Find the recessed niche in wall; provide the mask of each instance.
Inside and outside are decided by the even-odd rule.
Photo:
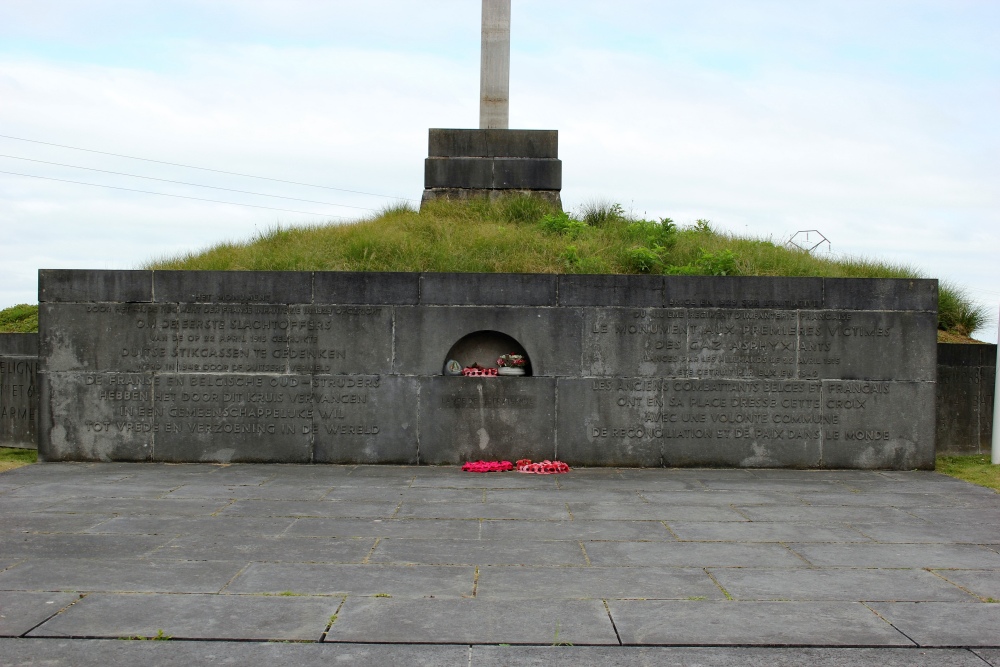
[[[524,347],[514,338],[501,332],[489,330],[483,330],[468,334],[457,341],[451,348],[445,358],[444,367],[449,360],[457,360],[463,369],[476,364],[485,368],[496,368],[498,358],[502,355],[511,353],[522,355],[527,362],[525,375],[532,375],[531,361]],[[446,367],[443,372],[447,374]]]

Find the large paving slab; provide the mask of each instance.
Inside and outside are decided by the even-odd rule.
[[[651,601],[609,601],[611,614],[623,644],[706,645],[815,645],[821,638],[824,645],[871,646],[912,646],[913,642],[879,617],[863,604],[854,602],[817,602]]]
[[[168,636],[179,639],[269,640],[274,641],[319,640],[341,602],[341,598],[319,597],[268,597],[221,595],[128,594],[122,595],[91,594],[63,612],[32,630],[29,637],[54,637],[115,638]]]
[[[0,637],[16,637],[28,632],[80,598],[77,594],[58,592],[0,592]]]
[[[960,604],[944,602],[897,602],[893,603],[870,603],[871,608],[920,646],[971,646],[1000,647],[1000,604]]]
[[[8,640],[0,640],[0,664],[231,664],[716,665],[1000,664],[1000,563],[1000,494],[927,472],[652,469],[578,469],[567,475],[469,474],[452,467],[61,463],[35,465],[0,474],[0,610]],[[155,636],[162,629],[174,642],[120,642],[118,636]]]
[[[0,639],[0,667],[44,666],[49,667],[106,667],[110,665],[145,665],[151,667],[186,667],[197,664],[237,665],[268,665],[272,667],[327,667],[332,664],[371,667],[390,665],[412,665],[420,667],[797,667],[803,665],[818,667],[980,667],[1000,664],[1000,651],[989,650],[879,648],[772,648],[750,647],[727,648],[632,647],[408,645],[327,643],[323,644],[207,641],[191,642],[158,642],[99,640],[8,639]]]
[[[402,600],[371,598],[353,598],[348,600],[326,637],[326,641],[366,641],[375,636],[384,642],[401,643],[530,644],[619,645],[618,639],[603,602],[567,600],[550,601],[466,600]]]

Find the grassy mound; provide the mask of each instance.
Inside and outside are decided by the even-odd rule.
[[[542,201],[523,196],[494,201],[434,202],[419,213],[406,206],[391,207],[374,216],[351,224],[334,224],[272,229],[244,242],[230,242],[178,257],[157,258],[142,267],[160,270],[317,270],[547,273],[794,276],[915,278],[923,275],[913,268],[862,257],[833,260],[783,246],[771,240],[717,232],[708,221],[702,220],[681,229],[669,219],[645,220],[632,218],[617,204],[597,202],[586,205],[574,217],[555,211]],[[985,310],[955,288],[944,283],[940,291],[939,310],[940,328],[963,339],[985,323]]]
[[[37,332],[38,328],[38,305],[19,304],[2,310],[0,310],[0,333],[26,333]]]

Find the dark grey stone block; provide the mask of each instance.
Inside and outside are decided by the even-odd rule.
[[[195,303],[280,304],[312,303],[312,272],[274,271],[156,271],[153,275],[153,288],[156,301],[160,303]]]
[[[182,561],[206,561],[211,560],[234,561],[241,559],[245,561],[280,561],[290,563],[361,563],[370,552],[375,543],[374,539],[284,537],[259,536],[204,535],[190,535],[176,538],[155,553],[158,558]]]
[[[848,380],[901,380],[934,381],[936,374],[936,333],[937,315],[932,312],[892,312],[804,311],[800,313],[799,358],[799,376],[806,379],[838,378]]]
[[[23,534],[7,537],[0,546],[0,557],[23,557],[42,556],[48,558],[91,558],[113,553],[120,557],[134,557],[146,555],[170,541],[171,537],[147,535],[140,536],[81,534]]]
[[[690,309],[687,313],[688,330],[687,351],[687,376],[705,379],[723,378],[769,380],[790,380],[804,375],[797,373],[797,361],[801,369],[796,341],[798,319],[794,310],[779,310]]]
[[[37,357],[38,353],[38,333],[0,333],[0,357],[13,356],[22,356]]]
[[[753,645],[851,645],[912,646],[913,642],[883,621],[862,604],[850,602],[793,602],[609,601],[610,611],[623,644],[650,644],[711,645],[730,644]]]
[[[290,566],[283,563],[258,563],[252,564],[225,589],[230,593],[279,593],[290,591],[299,594],[369,596],[400,598],[459,598],[472,596],[475,578],[475,568],[470,566],[408,566],[311,563],[301,563]]]
[[[110,303],[88,304],[63,304],[41,303],[40,316],[44,322],[39,335],[40,354],[40,371],[98,371],[138,372],[158,370],[175,367],[178,360],[177,351],[180,336],[194,332],[184,328],[176,305]]]
[[[340,603],[340,598],[235,596],[213,595],[124,595],[92,594],[31,632],[31,637],[155,637],[160,632],[174,639],[232,639],[288,641],[319,639]]]
[[[363,537],[423,538],[428,536],[428,523],[416,520],[396,519],[389,520],[367,519],[300,518],[287,531],[287,535],[318,536]],[[479,520],[438,520],[433,523],[435,537],[455,539],[478,539],[480,531]]]
[[[269,336],[270,340],[283,344],[287,348],[280,352],[269,352],[269,361],[277,362],[278,367],[286,358],[289,372],[321,375],[322,374],[359,373],[373,374],[390,372],[392,360],[394,316],[392,307],[379,305],[316,305],[316,306],[290,306],[288,331]]]
[[[493,162],[493,177],[492,188],[497,189],[530,190],[561,190],[562,182],[562,164],[560,160],[553,159],[495,158]]]
[[[318,271],[314,273],[314,303],[318,305],[323,304],[361,304],[372,305],[417,304],[419,296],[419,282],[420,274],[413,273],[361,272]]]
[[[363,644],[328,644],[284,642],[276,643],[220,641],[177,642],[121,641],[114,639],[81,639],[63,640],[19,638],[0,640],[0,664],[4,667],[43,664],[47,667],[106,667],[110,665],[146,665],[150,667],[186,667],[197,664],[221,664],[266,665],[270,667],[324,667],[337,662],[354,665],[409,665],[434,667],[465,664],[468,660],[469,647],[459,646]]]
[[[938,299],[938,280],[919,279],[832,278],[824,278],[824,305],[826,309],[841,310],[910,310],[936,312]]]
[[[846,570],[721,568],[712,570],[712,574],[722,587],[736,600],[767,600],[914,601],[974,602],[976,599],[955,586],[922,569],[854,569]]]
[[[440,464],[459,464],[466,461],[487,460],[515,460],[519,458],[538,460],[555,458],[554,428],[556,401],[554,379],[535,377],[498,377],[490,378],[432,377],[421,379],[419,421],[421,463]]]
[[[993,416],[993,396],[995,381],[997,345],[974,345],[938,343],[938,355],[936,407],[936,441],[938,453],[971,454],[988,453],[991,447]]]
[[[663,376],[685,377],[687,372],[689,354],[687,310],[679,309],[602,308],[587,308],[584,317],[585,336],[583,346],[583,361],[586,375],[599,376]]]
[[[0,334],[0,447],[10,447],[36,449],[38,442],[38,422],[39,416],[37,370],[38,363],[37,352],[33,355],[12,354],[4,350],[27,350],[32,347],[31,342],[37,347],[37,335],[27,334]],[[13,337],[22,337],[27,340],[21,340]]]
[[[66,270],[40,269],[38,278],[39,284],[39,302],[76,302],[83,303],[106,302],[149,302],[153,300],[153,271],[107,270]]]
[[[154,379],[150,373],[43,373],[39,374],[39,459],[43,461],[150,461],[153,455],[154,415]],[[155,410],[165,410],[161,405]]]
[[[526,600],[541,599],[553,600],[568,599],[687,599],[694,598],[714,600],[724,599],[722,592],[702,568],[633,567],[592,568],[588,567],[490,567],[481,569],[478,581],[477,598],[484,599]]]
[[[557,427],[558,435],[558,458],[572,465],[646,466],[662,466],[660,439],[663,431],[649,415],[662,414],[660,386],[662,382],[651,378],[627,379],[562,379],[558,381],[559,410]]]
[[[789,543],[789,547],[814,565],[819,567],[886,568],[985,568],[1000,569],[1000,554],[985,547],[969,545],[912,544],[903,549],[897,544],[803,544]]]
[[[494,181],[494,167],[493,158],[464,157],[440,158],[436,157],[425,158],[425,175],[424,180],[425,188],[453,188],[476,189],[492,189]]]
[[[685,567],[802,567],[802,561],[782,545],[774,544],[705,543],[689,542],[602,542],[592,541],[584,543],[591,563],[596,566],[620,567],[627,566]]]
[[[619,644],[604,605],[599,601],[546,601],[454,600],[404,600],[369,598],[349,598],[326,637],[326,641],[356,642],[363,637],[379,636],[385,642],[425,643],[429,642],[473,644],[519,643],[546,644],[564,642],[576,645]]]
[[[57,613],[80,597],[76,594],[64,592],[16,592],[0,591],[0,637],[18,637]],[[0,663],[6,658],[0,657]]]
[[[530,158],[558,158],[558,130],[483,129],[451,129],[431,128],[429,132],[429,142],[428,155],[432,157],[507,157]]]
[[[442,374],[449,350],[466,335],[482,331],[502,333],[515,339],[527,351],[533,376],[577,375],[580,371],[582,316],[580,310],[563,308],[426,306],[422,307],[396,307],[395,312],[396,332],[408,332],[396,337],[394,372],[406,375],[412,374],[430,376]]]
[[[583,566],[587,564],[583,551],[577,542],[531,542],[524,540],[501,542],[476,540],[425,540],[387,539],[379,542],[371,557],[372,563],[393,563],[401,565],[542,565],[550,567],[569,565]]]
[[[119,553],[114,553],[115,558],[52,558],[44,556],[33,558],[13,568],[0,573],[0,590],[50,590],[71,591],[193,593],[217,593],[246,566],[246,557],[235,561],[210,560],[198,562],[126,559]]]
[[[934,430],[934,413],[929,408],[935,394],[934,384],[929,382],[864,382],[827,380],[823,382],[822,394],[824,421],[822,466],[836,468],[885,468],[902,470],[933,469],[935,453],[933,438]],[[927,406],[923,410],[916,406]]]
[[[162,394],[154,411],[156,458],[163,461],[264,462],[306,463],[311,461],[314,409],[309,402],[312,392],[311,377],[300,375],[192,374],[161,374],[157,378]]]
[[[557,276],[542,274],[422,273],[420,277],[420,303],[427,305],[474,305],[479,306],[502,305],[537,306],[555,306],[557,302]]]
[[[381,463],[416,464],[418,460],[417,434],[419,382],[416,378],[391,376],[352,375],[348,376],[316,376],[312,379],[313,435],[314,450],[313,463]]]
[[[388,519],[393,517],[399,504],[397,501],[387,502],[281,501],[254,500],[240,500],[222,509],[221,516],[278,517],[334,517],[357,518],[377,518]]]
[[[666,276],[665,281],[665,307],[747,309],[773,309],[792,310],[804,308],[819,308],[823,306],[823,278],[781,278],[748,276],[732,277],[698,276]]]
[[[969,591],[983,600],[1000,600],[1000,570],[995,569],[991,570],[977,569],[969,570],[949,569],[935,572],[937,575]]]
[[[663,308],[665,289],[664,276],[606,275],[559,275],[559,303],[563,306],[611,306]]]
[[[519,539],[542,540],[565,540],[572,541],[602,539],[607,540],[636,541],[672,541],[676,539],[660,521],[630,521],[622,520],[610,521],[578,520],[575,516],[573,521],[519,521],[491,520],[482,522],[481,539],[505,541]]]
[[[737,646],[715,647],[636,647],[496,646],[472,646],[472,664],[476,667],[546,666],[551,667],[650,667],[655,665],[713,667],[797,667],[806,664],[818,667],[866,667],[877,664],[886,667],[982,667],[981,660],[970,651],[961,649],[876,648],[755,647]],[[992,654],[1000,663],[1000,651]]]
[[[912,602],[872,603],[872,608],[896,628],[921,646],[986,646],[997,647],[996,627],[1000,627],[1000,605],[939,602],[916,603]]]

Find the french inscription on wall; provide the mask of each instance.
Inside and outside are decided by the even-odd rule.
[[[0,446],[34,447],[37,443],[37,431],[38,405],[36,384],[37,359],[9,356],[0,356]]]
[[[435,277],[460,306],[418,289],[419,276],[379,274],[374,277],[407,287],[375,303],[324,303],[316,294],[343,295],[346,302],[370,293],[371,276],[294,274],[196,274],[163,277],[160,289],[130,286],[131,303],[69,289],[43,304],[41,344],[45,457],[69,459],[379,463],[457,463],[476,458],[558,458],[579,465],[675,465],[925,467],[933,461],[934,341],[936,288],[928,281],[839,282],[834,280],[738,279],[572,276],[529,299],[509,292],[509,276]],[[448,352],[457,341],[481,331],[513,336],[530,358],[531,374],[525,377],[467,378],[441,375]],[[213,283],[199,292],[195,279]],[[646,301],[658,307],[621,306]]]

